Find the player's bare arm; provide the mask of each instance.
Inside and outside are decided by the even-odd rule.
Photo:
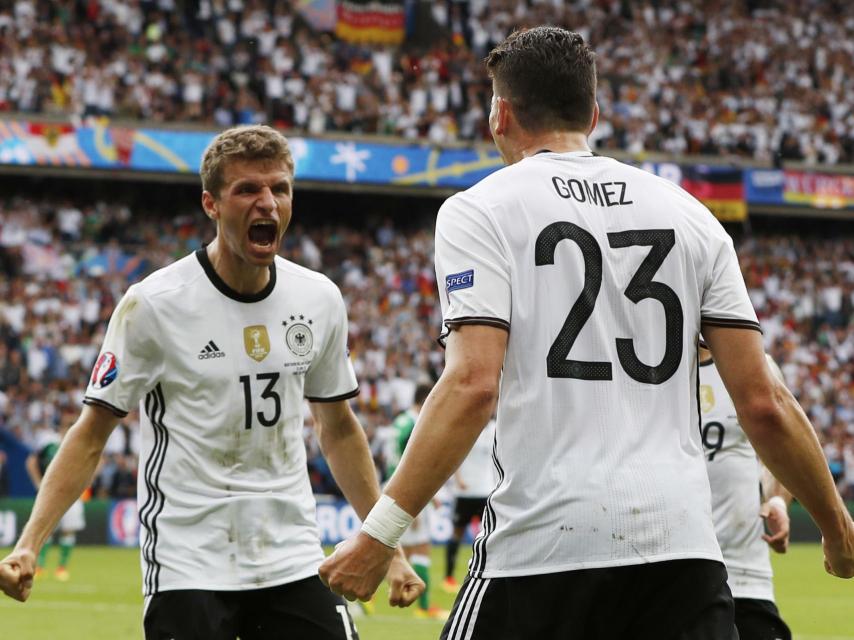
[[[386,495],[396,503],[396,508],[410,515],[419,513],[462,462],[491,416],[498,396],[500,374],[504,359],[508,333],[503,329],[481,325],[467,325],[451,332],[447,341],[445,370],[422,408],[412,436],[401,461],[386,490]],[[321,576],[334,591],[350,598],[367,598],[375,591],[381,579],[381,568],[392,548],[362,531],[344,543],[321,567]],[[367,574],[372,578],[368,583],[363,579]]]
[[[81,415],[63,439],[60,449],[44,476],[30,517],[12,553],[0,562],[0,586],[6,595],[23,602],[30,596],[37,554],[68,508],[77,500],[91,480],[109,436],[118,422],[118,418],[110,411],[100,407],[86,405],[83,409]]]
[[[760,516],[764,519],[766,532],[761,538],[777,553],[784,553],[788,550],[790,531],[790,520],[788,512],[788,507],[792,500],[792,495],[774,475],[763,465],[761,479],[762,493],[764,500],[760,509]],[[783,375],[779,367],[770,356],[766,355],[766,359],[773,375],[782,384],[786,384]]]
[[[720,374],[735,405],[739,420],[760,458],[770,471],[807,508],[824,536],[825,566],[829,573],[844,578],[854,577],[854,524],[836,489],[814,430],[797,402],[767,364],[760,334],[748,329],[726,328],[703,325],[703,335],[712,352]]]
[[[380,492],[366,436],[348,402],[344,401],[321,403],[310,403],[311,410],[320,446],[335,479],[359,517],[364,520],[379,497]],[[378,582],[387,577],[390,588],[389,601],[392,606],[406,607],[413,603],[423,591],[424,584],[405,559],[400,547],[389,550],[385,571],[379,574]]]

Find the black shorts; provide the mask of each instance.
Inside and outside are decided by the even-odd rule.
[[[358,635],[343,599],[331,592],[315,576],[292,583],[263,589],[240,591],[176,590],[162,592],[152,596],[144,616],[145,640],[234,640],[238,637],[242,640],[358,640]]]
[[[441,634],[441,640],[564,640],[570,639],[609,640],[628,638],[635,640],[737,640],[732,597],[726,581],[727,575],[723,564],[707,560],[678,560],[639,565],[580,570],[531,576],[492,579],[467,577],[458,595],[451,614]]]
[[[487,498],[467,497],[456,497],[453,519],[453,526],[456,528],[466,528],[475,516],[482,517]]]
[[[791,631],[782,619],[776,606],[773,602],[764,600],[740,598],[734,599],[735,607],[735,621],[739,632],[740,640],[792,640]]]

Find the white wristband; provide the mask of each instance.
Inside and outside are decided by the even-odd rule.
[[[414,518],[400,508],[394,500],[383,493],[369,513],[361,527],[361,531],[389,547],[395,548],[400,538],[412,522]]]
[[[767,503],[770,505],[776,505],[785,512],[787,512],[788,507],[785,500],[779,495],[775,495],[768,499]]]

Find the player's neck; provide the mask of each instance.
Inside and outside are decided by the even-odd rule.
[[[257,266],[246,263],[222,246],[219,238],[215,238],[206,248],[207,254],[211,264],[218,275],[227,286],[237,293],[244,295],[251,295],[261,291],[269,284],[270,274],[269,266],[261,265]]]
[[[517,156],[514,161],[518,161],[544,151],[559,153],[582,151],[590,151],[587,139],[587,135],[581,132],[559,131],[552,131],[539,134],[529,134],[519,141],[515,155]]]

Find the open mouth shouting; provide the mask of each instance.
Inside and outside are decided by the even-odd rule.
[[[271,219],[259,219],[252,222],[248,231],[248,239],[252,248],[258,251],[265,252],[275,248],[277,237],[277,225],[275,221]]]

